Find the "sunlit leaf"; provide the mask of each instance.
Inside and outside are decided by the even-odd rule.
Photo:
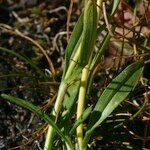
[[[122,101],[126,99],[126,98],[129,94],[134,88],[136,86],[143,71],[143,63],[141,62],[136,62],[130,65],[125,69],[115,78],[111,81],[111,82],[103,92],[98,101],[93,111],[90,122],[88,125],[86,135],[84,139],[84,144],[82,145],[86,145],[88,140],[94,129],[104,121],[113,111]]]
[[[65,118],[68,118],[68,116],[71,116],[73,109],[73,105],[75,104],[79,89],[80,81],[78,81],[74,82],[72,85],[71,84],[67,90],[64,100],[64,104],[63,105],[66,113],[65,114]]]
[[[69,61],[70,61],[72,54],[73,56],[73,51],[76,49],[74,48],[78,46],[76,45],[80,43],[79,40],[81,36],[83,28],[83,15],[82,13],[78,20],[75,26],[69,41],[67,47],[65,51],[65,61],[64,74],[65,74],[67,69],[69,65]]]
[[[88,62],[93,51],[94,46],[96,38],[97,24],[97,12],[96,5],[93,4],[92,1],[89,1],[85,8],[84,13],[85,11],[83,21],[83,29],[81,45],[81,53],[80,57],[79,62],[82,66],[85,66]]]

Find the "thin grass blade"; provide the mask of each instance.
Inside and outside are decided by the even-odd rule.
[[[111,13],[111,16],[115,16],[114,15],[117,9],[120,2],[120,0],[113,0],[113,5]]]
[[[94,70],[94,68],[95,68],[97,64],[100,60],[106,49],[107,48],[110,41],[111,37],[109,33],[107,33],[102,43],[98,52],[95,56],[93,60],[92,61],[90,68],[90,70]]]
[[[70,140],[66,137],[65,136],[57,126],[53,120],[53,118],[40,111],[39,107],[36,106],[31,103],[19,98],[13,97],[15,96],[10,96],[5,94],[1,94],[1,96],[2,98],[7,100],[12,103],[17,104],[17,105],[29,110],[34,113],[42,119],[46,121],[45,122],[51,125],[54,129],[61,137],[64,141],[70,145],[72,145]]]
[[[2,47],[0,47],[0,51],[1,50],[10,54],[17,57],[22,60],[29,64],[30,64],[30,66],[36,70],[40,75],[45,77],[45,74],[41,71],[39,67],[34,64],[30,59],[23,56],[18,53],[15,52],[6,48]]]

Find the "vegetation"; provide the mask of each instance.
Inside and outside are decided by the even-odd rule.
[[[135,138],[142,141],[140,145],[140,149],[148,149],[149,131],[148,122],[149,124],[149,79],[147,69],[149,66],[150,54],[149,56],[150,48],[148,22],[150,21],[147,13],[150,9],[148,1],[136,2],[134,4],[130,9],[130,14],[132,18],[126,18],[132,22],[127,22],[123,7],[129,6],[126,1],[115,0],[111,1],[91,0],[84,0],[82,3],[82,10],[69,39],[65,52],[65,57],[63,65],[63,72],[61,77],[57,72],[54,63],[50,58],[42,46],[38,42],[16,30],[4,24],[0,24],[0,28],[6,32],[25,39],[33,44],[36,55],[38,48],[47,61],[49,66],[48,75],[47,76],[39,66],[37,58],[22,55],[17,52],[11,50],[0,46],[1,51],[19,59],[23,61],[39,75],[39,81],[44,84],[49,83],[54,92],[53,96],[45,106],[37,106],[30,101],[19,98],[9,93],[4,92],[1,94],[1,98],[24,108],[35,114],[41,119],[42,119],[48,124],[48,128],[46,132],[45,144],[43,146],[43,150],[60,149],[74,150],[72,149],[82,150],[103,147],[102,141],[106,141],[104,147],[109,149],[111,144],[107,147],[107,142],[112,141],[113,149],[135,149],[137,145],[130,142],[125,138],[120,139],[122,133],[125,136],[125,130]],[[133,124],[138,120],[139,120],[144,122],[144,134],[140,136],[134,133],[128,128],[129,124]],[[145,8],[144,17],[139,18],[139,14],[138,16],[139,6],[144,3]],[[41,13],[35,7],[33,13],[34,11],[36,17]],[[142,31],[145,25],[147,33]],[[32,84],[38,85],[37,80]],[[111,52],[111,56],[105,57]],[[68,18],[70,18],[70,13],[68,13]],[[46,107],[49,111],[44,111]],[[52,107],[47,108],[48,104]],[[99,73],[102,77],[97,76]],[[69,30],[69,20],[68,22],[68,28]],[[112,132],[112,136],[108,134]],[[116,137],[118,133],[120,136]],[[139,128],[140,131],[143,127]]]

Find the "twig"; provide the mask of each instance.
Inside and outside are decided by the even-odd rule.
[[[109,33],[112,37],[114,36],[111,30],[110,24],[109,24],[106,12],[105,2],[104,1],[102,5],[103,9],[103,12],[104,18],[106,25],[107,28]]]
[[[54,13],[59,11],[64,10],[67,12],[67,8],[64,6],[60,6],[62,7],[59,7],[49,11],[49,13]]]
[[[17,35],[29,41],[35,45],[35,46],[39,48],[39,49],[46,58],[48,62],[50,70],[51,70],[53,77],[55,77],[55,70],[53,64],[51,60],[41,45],[36,42],[36,41],[20,32],[19,30],[15,29],[12,28],[12,27],[5,24],[0,24],[0,28],[6,32],[16,35]]]

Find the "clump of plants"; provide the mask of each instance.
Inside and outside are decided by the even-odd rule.
[[[65,58],[62,77],[54,104],[50,114],[46,114],[40,107],[36,106],[29,102],[19,98],[4,94],[0,94],[2,98],[25,108],[34,113],[48,124],[48,128],[43,149],[46,150],[54,149],[54,142],[57,141],[67,150],[71,150],[75,149],[80,150],[86,150],[93,132],[100,126],[121,103],[131,96],[135,88],[140,82],[140,80],[143,81],[142,76],[145,64],[148,63],[149,58],[143,56],[149,51],[148,38],[144,36],[144,41],[138,45],[135,40],[131,44],[128,38],[127,40],[124,33],[120,40],[116,32],[117,25],[114,21],[114,17],[120,3],[120,1],[118,0],[109,1],[107,5],[105,1],[97,0],[84,0],[83,9],[69,39],[65,52]],[[120,59],[118,65],[118,69],[106,85],[106,87],[100,87],[98,93],[93,93],[93,86],[95,75],[99,67],[106,50],[111,42],[118,46],[119,55]],[[123,57],[131,57],[133,58],[130,64],[123,68],[121,64]],[[103,33],[103,38],[96,52],[95,47],[98,43],[97,39]],[[55,71],[51,70],[52,79],[55,81]],[[143,107],[148,107],[148,102],[146,101]],[[104,17],[103,24],[99,21]],[[105,6],[109,7],[108,11],[108,13]],[[136,17],[136,7],[134,11]],[[137,30],[132,33],[137,34]],[[124,56],[125,52],[128,55]],[[91,98],[93,103],[90,102]],[[34,67],[34,64],[30,64]],[[57,145],[55,144],[58,149]]]

